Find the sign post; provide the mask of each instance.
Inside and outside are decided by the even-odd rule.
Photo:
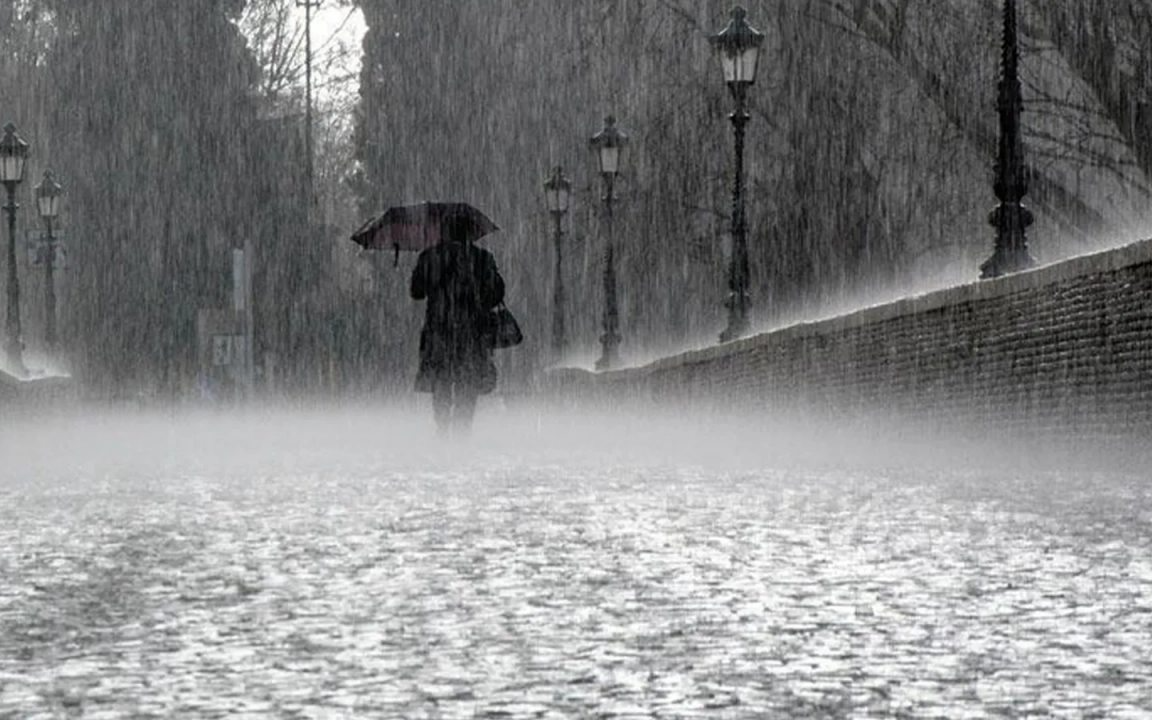
[[[239,368],[246,395],[251,398],[254,387],[254,368],[253,315],[251,298],[252,290],[252,254],[250,241],[246,241],[243,249],[237,248],[232,250],[233,307],[239,319],[241,332],[237,357],[233,361]]]
[[[253,306],[252,301],[252,252],[250,243],[246,243],[244,248],[234,248],[231,253],[232,295],[230,306],[222,308],[200,308],[197,317],[197,334],[199,349],[199,391],[203,399],[236,401],[253,397],[255,383]]]

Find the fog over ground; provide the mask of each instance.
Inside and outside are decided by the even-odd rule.
[[[906,433],[779,420],[612,413],[596,415],[488,404],[470,440],[438,441],[426,408],[306,408],[225,412],[110,411],[0,419],[0,717],[90,717],[703,718],[945,716],[1139,717],[1151,711],[1152,494],[1141,465],[1109,471],[1069,452],[916,439]]]
[[[437,436],[424,395],[410,401],[378,406],[301,403],[241,409],[118,409],[0,415],[0,454],[6,461],[0,477],[31,479],[61,473],[155,473],[261,469],[265,475],[285,471],[326,472],[357,466],[365,471],[418,471],[501,463],[599,465],[608,472],[621,465],[682,467],[690,466],[721,473],[798,467],[921,471],[1030,473],[1112,471],[1140,471],[1145,452],[1133,444],[1027,440],[993,430],[936,427],[894,421],[875,416],[820,420],[810,416],[706,411],[699,408],[573,410],[549,403],[505,403],[500,398],[482,399],[476,428],[470,437],[446,439]]]

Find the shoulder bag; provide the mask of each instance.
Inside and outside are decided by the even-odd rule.
[[[488,313],[487,337],[489,346],[495,349],[509,348],[520,344],[523,340],[523,334],[517,321],[511,312],[504,304],[500,303]]]

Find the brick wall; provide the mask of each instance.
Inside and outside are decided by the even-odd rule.
[[[1033,432],[1070,431],[1083,435],[1145,434],[1152,441],[1152,240],[1002,278],[956,287],[822,321],[796,325],[736,342],[665,358],[647,366],[599,374],[563,369],[550,374],[549,388],[567,398],[666,403],[689,401],[719,407],[794,410],[839,415],[889,413],[901,418],[944,425],[960,423]]]

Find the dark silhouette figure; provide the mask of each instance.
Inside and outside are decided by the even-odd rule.
[[[427,300],[425,320],[420,339],[420,364],[416,384],[417,392],[432,392],[435,419],[441,433],[454,429],[466,431],[470,428],[477,398],[495,389],[497,371],[492,359],[492,349],[487,339],[487,323],[491,310],[503,301],[505,288],[493,257],[489,252],[472,244],[465,226],[450,219],[445,222],[445,241],[421,252],[412,275],[410,288],[411,296],[417,300]]]

